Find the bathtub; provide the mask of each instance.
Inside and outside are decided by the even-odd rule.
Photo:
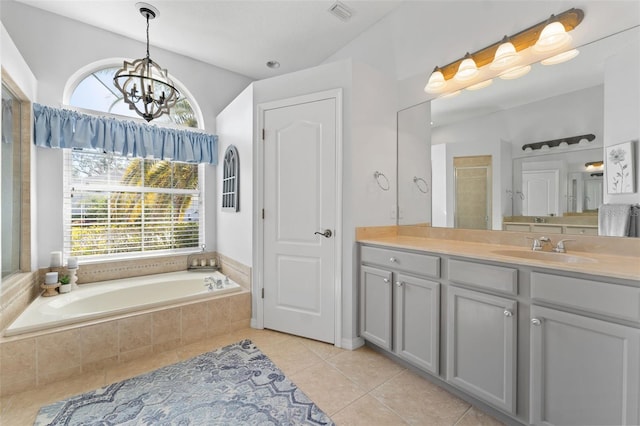
[[[12,336],[90,320],[206,298],[240,291],[241,287],[218,271],[183,271],[177,272],[106,281],[92,284],[83,284],[71,292],[51,297],[38,296],[25,310],[5,331],[4,336]],[[205,283],[205,277],[211,277],[222,282],[222,288],[217,288],[214,284],[211,289]]]

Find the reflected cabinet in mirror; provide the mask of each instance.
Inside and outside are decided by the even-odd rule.
[[[581,54],[569,62],[552,66],[533,64],[531,72],[518,80],[495,80],[489,87],[475,91],[464,90],[456,97],[442,97],[398,112],[398,200],[400,225],[424,224],[439,227],[598,235],[598,208],[603,204],[637,204],[640,200],[637,192],[623,197],[607,193],[605,162],[605,147],[638,138],[638,107],[637,91],[640,72],[638,60],[640,29],[635,27],[578,48]],[[627,126],[635,113],[635,130],[622,139],[619,129]],[[420,192],[413,179],[424,178],[428,193]],[[625,95],[635,99],[626,103]]]

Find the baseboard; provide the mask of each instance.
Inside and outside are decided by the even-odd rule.
[[[354,350],[364,345],[364,339],[360,337],[357,337],[353,338],[343,338],[341,341],[341,347],[344,349],[350,350]]]
[[[258,327],[258,323],[256,318],[251,318],[250,323],[250,327],[255,329],[259,329],[261,327]]]

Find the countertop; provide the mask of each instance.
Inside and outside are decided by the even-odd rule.
[[[554,253],[549,253],[548,256],[551,260],[555,256],[568,258],[572,257],[580,262],[567,262],[526,258],[527,253],[531,252],[530,248],[519,246],[450,240],[420,237],[401,236],[390,236],[370,237],[358,239],[358,243],[421,251],[497,262],[566,271],[576,272],[610,278],[618,278],[639,281],[640,285],[640,259],[635,256],[623,256],[581,252],[568,249],[566,254]],[[511,251],[518,255],[526,256],[522,258],[498,253],[501,251]]]

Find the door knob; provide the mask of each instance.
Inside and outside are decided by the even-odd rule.
[[[313,234],[316,235],[321,235],[325,237],[326,238],[331,238],[333,234],[331,230],[329,229],[327,229],[323,231],[325,232],[319,232],[317,231]]]

